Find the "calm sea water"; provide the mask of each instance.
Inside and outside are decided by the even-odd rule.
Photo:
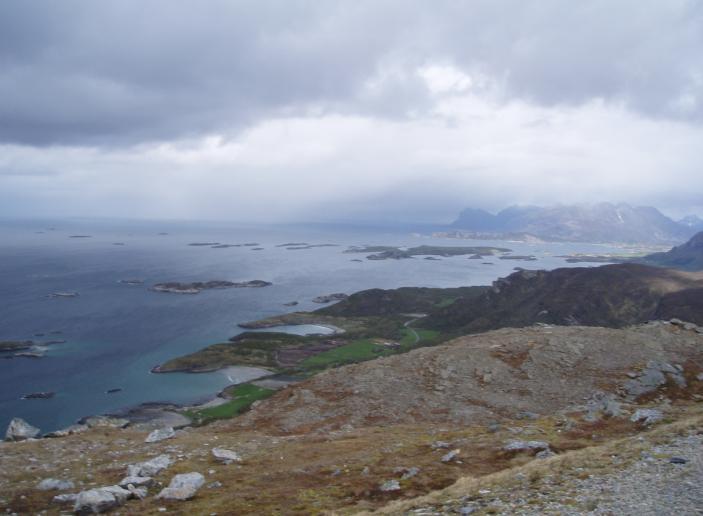
[[[225,225],[185,224],[134,224],[67,222],[0,223],[0,340],[29,339],[39,342],[64,338],[67,343],[52,345],[44,358],[0,359],[0,431],[14,416],[22,417],[45,432],[69,425],[82,416],[119,410],[146,401],[194,402],[212,395],[230,383],[225,374],[150,374],[150,368],[166,360],[224,340],[240,332],[237,323],[290,311],[320,308],[310,299],[322,294],[404,286],[447,287],[488,284],[517,266],[549,269],[569,265],[557,255],[575,252],[606,252],[612,249],[602,246],[567,244],[534,244],[436,239],[408,233],[295,227],[233,227]],[[367,244],[414,245],[493,245],[512,248],[515,254],[534,254],[539,261],[468,260],[465,256],[432,261],[422,259],[352,262],[365,256],[342,253],[347,246]],[[194,281],[215,279],[238,281],[260,279],[274,283],[270,288],[203,291],[195,296],[150,292],[147,286],[161,281]],[[256,243],[265,249],[256,252],[250,247],[215,248],[188,246],[191,242]],[[341,245],[292,251],[275,246],[290,242]],[[56,397],[46,400],[21,400],[22,395],[38,391],[56,391]],[[50,298],[46,295],[58,291],[77,291],[79,298]],[[146,284],[134,286],[118,283],[121,279],[143,279]],[[289,301],[300,301],[297,307],[282,306]],[[123,390],[110,395],[105,391],[117,388]],[[73,235],[88,235],[92,238],[69,238]]]

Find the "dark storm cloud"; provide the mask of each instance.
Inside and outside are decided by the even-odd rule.
[[[690,1],[535,1],[357,1],[317,2],[298,0],[272,1],[61,1],[5,0],[0,7],[0,141],[30,144],[124,144],[236,130],[267,117],[321,109],[396,117],[425,106],[427,90],[412,71],[429,62],[448,61],[470,74],[482,74],[501,84],[506,99],[518,97],[545,104],[578,103],[598,98],[620,102],[647,115],[700,121],[703,117],[703,4]],[[369,82],[385,72],[393,72],[371,96],[366,90]]]

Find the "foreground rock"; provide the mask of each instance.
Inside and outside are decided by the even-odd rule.
[[[507,443],[503,448],[504,451],[527,452],[537,452],[551,449],[550,448],[550,445],[543,441],[528,441],[514,440]]]
[[[130,421],[126,419],[100,415],[98,416],[91,416],[84,418],[79,421],[79,424],[88,426],[90,428],[98,428],[102,427],[115,428],[126,428],[130,423]]]
[[[212,448],[212,454],[214,458],[224,463],[225,464],[229,464],[233,462],[241,462],[241,456],[236,452],[229,450],[221,448]]]
[[[633,422],[640,423],[646,426],[653,424],[663,419],[663,414],[660,410],[656,409],[639,409],[631,416],[630,420]]]
[[[145,440],[146,443],[152,443],[157,442],[171,438],[175,436],[175,430],[171,427],[167,427],[165,428],[157,429],[153,431],[149,434]]]
[[[38,484],[37,488],[44,491],[51,490],[66,490],[75,488],[73,481],[50,478],[48,478],[43,480]]]
[[[6,441],[20,441],[35,438],[40,434],[40,429],[36,428],[20,418],[13,418],[11,421],[6,431],[5,438]]]
[[[84,432],[88,430],[90,427],[86,425],[82,424],[75,424],[63,429],[58,430],[45,434],[45,437],[51,438],[55,438],[66,437],[66,436]]]
[[[173,462],[170,456],[171,455],[163,454],[147,461],[128,466],[127,471],[127,477],[151,477],[159,473],[170,466]]]
[[[141,487],[147,487],[151,486],[154,482],[153,477],[135,476],[126,476],[119,482],[119,486],[128,489],[128,486]]]
[[[78,515],[101,513],[105,512],[120,506],[133,496],[129,491],[117,486],[108,486],[84,491],[78,494],[74,506],[74,510]]]
[[[204,484],[205,480],[202,474],[195,472],[189,473],[174,476],[169,485],[160,492],[157,497],[161,499],[172,500],[178,500],[182,501],[191,499]]]

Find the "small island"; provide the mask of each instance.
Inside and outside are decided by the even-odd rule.
[[[189,294],[197,294],[204,290],[234,288],[260,288],[272,285],[272,283],[261,280],[256,280],[241,282],[235,282],[220,280],[213,280],[205,282],[193,282],[189,283],[173,282],[157,283],[151,289],[152,291],[166,293]]]
[[[117,281],[119,282],[117,283],[135,286],[144,284],[144,280],[140,279],[122,279]]]
[[[433,246],[424,245],[415,247],[407,248],[387,246],[364,246],[360,247],[354,246],[347,249],[343,253],[373,253],[366,256],[367,260],[408,259],[417,256],[435,256],[446,257],[466,255],[475,255],[488,256],[498,253],[507,253],[512,251],[506,248],[489,247],[481,246],[467,247]]]
[[[32,399],[49,399],[55,397],[55,392],[51,391],[41,391],[39,392],[35,392],[29,393],[21,397],[23,399],[27,400]]]
[[[54,298],[75,298],[79,296],[80,295],[76,292],[55,292],[48,294],[47,297]]]
[[[12,352],[25,350],[29,349],[34,346],[34,342],[30,340],[24,341],[0,341],[0,352]]]

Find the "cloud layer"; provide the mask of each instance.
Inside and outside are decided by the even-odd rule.
[[[407,220],[445,220],[465,204],[495,209],[514,203],[592,202],[611,199],[658,205],[675,213],[703,211],[703,149],[703,6],[693,0],[594,2],[452,1],[259,2],[191,1],[43,2],[28,0],[0,2],[0,215],[120,215],[128,205],[133,216],[276,220],[336,218],[397,218]]]

